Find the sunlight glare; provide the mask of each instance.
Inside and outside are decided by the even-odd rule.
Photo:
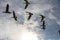
[[[37,35],[36,33],[32,32],[23,32],[21,36],[21,40],[38,40]]]

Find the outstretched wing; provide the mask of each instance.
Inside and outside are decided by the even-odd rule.
[[[28,5],[27,3],[25,6],[25,10],[28,6]]]
[[[11,12],[7,12],[5,11],[2,13],[7,13],[11,14]]]
[[[29,15],[28,20],[30,20],[31,16],[32,15]]]

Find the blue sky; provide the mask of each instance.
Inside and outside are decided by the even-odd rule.
[[[36,33],[36,34],[38,38],[38,40],[60,40],[60,33],[59,35],[58,30],[60,30],[60,14],[59,16],[60,12],[60,7],[59,9],[60,5],[60,0],[27,0],[32,4],[29,5],[27,9],[24,9],[25,4],[23,3],[25,3],[24,0],[0,0],[0,40],[20,40],[18,35],[21,35],[22,32],[26,32],[23,30],[28,30],[30,32]],[[11,12],[14,10],[16,12],[17,20],[19,21],[16,21],[12,18],[10,17],[13,17],[12,13],[11,14],[6,14],[1,12],[5,11],[5,9],[7,2],[10,6],[10,10]],[[46,30],[42,30],[40,25],[41,25],[40,19],[41,21],[41,19],[39,15],[41,15],[41,14],[45,16],[46,18],[45,17],[46,23]],[[29,21],[27,20],[28,14],[27,15],[26,11],[32,12],[34,14],[30,20]]]

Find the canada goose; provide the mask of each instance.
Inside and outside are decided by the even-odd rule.
[[[25,6],[25,10],[27,8],[30,3],[26,0],[24,0],[26,5]]]
[[[9,12],[9,4],[7,4],[6,7],[6,11],[2,13],[9,13],[10,14],[12,12]]]
[[[17,18],[14,11],[13,12],[13,17],[15,20],[16,22],[17,20]]]
[[[28,12],[25,13],[29,13],[28,21],[29,19],[30,21],[30,19],[33,14],[34,13]]]
[[[44,20],[45,16],[41,15],[40,15],[42,19],[41,18],[41,22]]]

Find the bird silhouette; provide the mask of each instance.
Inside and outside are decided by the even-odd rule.
[[[30,3],[26,0],[24,0],[26,5],[25,6],[24,10],[25,9],[26,9]]]
[[[40,15],[42,19],[41,18],[41,22],[44,20],[45,16],[41,15]]]
[[[45,22],[44,20],[41,26],[43,27],[41,28],[45,30],[46,28]]]
[[[28,21],[29,19],[30,21],[30,19],[33,14],[34,13],[28,12],[25,13],[29,13]]]
[[[9,4],[7,4],[6,7],[6,11],[2,13],[9,13],[10,14],[12,12],[9,12]]]
[[[59,33],[60,35],[60,30],[58,31]]]
[[[13,17],[15,20],[16,22],[17,20],[17,18],[14,11],[13,12]]]

